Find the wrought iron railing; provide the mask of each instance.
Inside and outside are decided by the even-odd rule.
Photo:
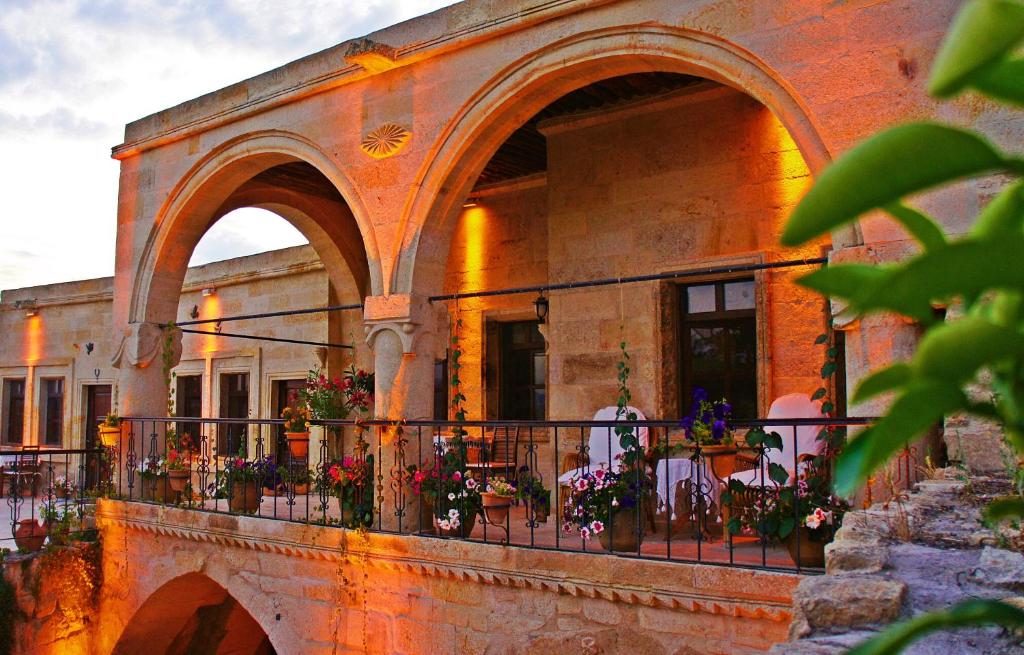
[[[0,532],[0,546],[14,550],[37,550],[46,544],[62,544],[75,539],[92,539],[95,534],[93,509],[95,497],[112,492],[113,466],[112,453],[103,449],[62,449],[19,448],[0,451],[0,495],[10,511],[8,529]]]
[[[198,510],[249,514],[261,517],[404,534],[465,539],[512,546],[592,553],[610,552],[631,557],[801,571],[818,567],[806,551],[818,546],[795,537],[788,549],[778,537],[779,530],[764,523],[780,493],[792,488],[813,454],[817,435],[843,436],[848,427],[867,425],[868,419],[757,420],[732,423],[741,444],[745,432],[752,445],[730,448],[690,445],[676,421],[392,421],[382,420],[317,422],[303,454],[303,438],[287,441],[280,420],[193,418],[125,418],[118,445],[110,450],[112,492],[127,500],[173,504]],[[597,486],[618,478],[620,495],[593,493],[583,516],[574,516],[583,485]],[[491,487],[498,477],[519,490],[511,499],[490,496],[487,508],[477,491]],[[623,429],[644,445],[633,457],[616,458]],[[782,440],[749,438],[767,426]],[[793,502],[792,526],[805,523],[798,504]]]

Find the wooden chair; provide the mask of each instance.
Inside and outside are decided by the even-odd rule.
[[[520,427],[499,427],[484,438],[484,445],[478,462],[467,462],[467,469],[479,473],[480,480],[501,477],[515,486],[519,467],[519,447]]]
[[[16,490],[25,495],[27,490],[29,495],[34,496],[38,494],[41,476],[39,461],[39,445],[23,446],[20,450],[15,451],[16,459],[14,463],[0,471],[0,493],[5,483],[9,486],[10,492],[13,496]]]

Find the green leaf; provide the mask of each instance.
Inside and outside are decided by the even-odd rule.
[[[971,236],[982,238],[995,237],[1003,234],[1020,232],[1024,221],[1024,179],[1008,186],[989,202],[976,219],[970,231]]]
[[[782,485],[786,483],[789,477],[789,474],[784,467],[776,463],[773,462],[768,464],[768,474],[770,479],[777,484]]]
[[[1024,334],[992,323],[986,319],[978,316],[967,316],[956,321],[937,326],[929,330],[921,340],[913,360],[913,366],[918,375],[953,382],[963,382],[973,378],[978,369],[986,365],[1024,355]]]
[[[745,441],[748,446],[756,447],[764,443],[766,435],[762,427],[757,426],[750,429],[745,437]]]
[[[789,246],[797,246],[853,220],[865,212],[893,203],[910,194],[930,188],[941,183],[1002,168],[1007,162],[986,140],[971,132],[933,123],[914,123],[892,128],[869,138],[843,155],[824,171],[793,212],[782,236],[782,244]]]
[[[823,414],[831,414],[835,408],[832,402],[827,401],[822,403],[821,410]]]
[[[783,440],[779,432],[772,432],[764,435],[763,442],[766,448],[769,449],[783,450]]]
[[[803,276],[798,279],[799,284],[827,296],[851,299],[864,294],[885,280],[888,274],[889,268],[862,264],[843,264],[825,267]]]
[[[820,372],[822,378],[824,379],[830,377],[837,369],[837,364],[834,362],[828,362],[822,366]]]
[[[739,534],[741,530],[742,526],[740,519],[737,517],[731,517],[727,523],[729,534],[734,535]]]
[[[1024,105],[1024,58],[1010,61],[1002,61],[985,69],[972,79],[971,86],[987,96],[1007,102],[1019,105]]]
[[[1010,0],[976,0],[965,5],[956,17],[936,57],[928,84],[928,92],[935,97],[950,97],[972,83],[985,68],[998,62],[1013,51],[1014,47],[1024,36],[1024,4]]]
[[[927,380],[913,382],[904,387],[904,392],[893,403],[887,414],[874,424],[849,441],[836,463],[835,474],[835,486],[840,495],[851,496],[868,477],[908,443],[947,414],[962,408],[967,404],[967,399],[957,385],[945,382]]]
[[[782,539],[784,539],[788,537],[796,526],[796,520],[792,517],[788,517],[781,520],[779,526],[778,536]]]
[[[947,242],[944,234],[936,222],[925,214],[902,203],[896,202],[886,206],[886,211],[899,221],[910,234],[927,250],[941,247]]]
[[[999,625],[1015,628],[1024,627],[1024,611],[1001,601],[989,600],[969,600],[960,603],[947,610],[925,613],[907,621],[890,626],[882,633],[848,651],[848,655],[896,655],[912,642],[929,633],[944,629],[984,625]]]
[[[817,400],[823,398],[827,394],[827,390],[823,387],[819,387],[811,396],[811,400]]]
[[[985,522],[992,527],[994,527],[1004,521],[1018,521],[1024,518],[1024,498],[1020,497],[998,499],[994,501],[985,509],[984,516]]]
[[[909,382],[913,376],[913,370],[910,365],[903,363],[898,363],[876,371],[860,382],[855,392],[853,399],[854,404],[862,403],[882,393],[896,389]]]
[[[823,333],[817,336],[814,342],[815,345],[825,344],[828,340],[828,335]]]
[[[838,349],[834,347],[829,347],[825,352],[826,356],[830,358],[834,358],[837,357],[838,353]]]
[[[890,310],[915,318],[924,323],[932,323],[935,317],[929,301],[936,302],[948,301],[958,296],[973,297],[992,289],[1024,289],[1024,266],[1020,265],[1020,253],[1024,251],[1024,233],[1003,235],[997,239],[964,239],[937,250],[920,255],[890,272],[883,282],[853,300],[855,310],[863,313]]]

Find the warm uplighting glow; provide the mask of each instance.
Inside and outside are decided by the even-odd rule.
[[[470,198],[465,201],[463,205],[463,208],[472,208],[477,207],[479,203],[474,199]]]
[[[221,315],[221,305],[219,297],[215,294],[207,295],[204,290],[205,297],[203,306],[202,315],[206,317],[215,317]],[[204,335],[203,340],[202,351],[206,353],[215,352],[219,349],[219,344],[220,338],[214,335]],[[210,330],[210,326],[206,325],[203,329]]]
[[[25,316],[28,318],[34,317],[38,315],[38,311],[35,309],[28,309],[26,312]]]
[[[41,318],[36,312],[26,318],[24,349],[26,362],[30,364],[34,364],[42,358],[43,350],[43,328]]]
[[[210,287],[202,289],[201,293],[203,297],[210,297],[215,295],[216,291],[216,287]]]
[[[481,207],[474,207],[463,212],[463,227],[465,231],[465,252],[463,266],[464,275],[462,291],[473,291],[487,288],[484,270],[487,259],[487,231],[486,210]]]

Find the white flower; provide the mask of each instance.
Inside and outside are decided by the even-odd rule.
[[[441,529],[445,530],[449,530],[452,527],[450,523],[447,519],[442,519],[438,521],[438,525]]]
[[[448,515],[451,518],[458,518],[459,516],[459,512],[458,510],[453,508],[449,510]]]
[[[455,499],[455,494],[453,493],[449,493],[448,495],[448,499],[451,501]]]
[[[476,488],[477,487],[477,483],[475,479],[471,478],[466,478],[466,480],[465,484],[466,488],[472,490]]]
[[[617,498],[613,498],[611,504],[613,507],[617,507],[619,504],[619,502],[617,500]]]

